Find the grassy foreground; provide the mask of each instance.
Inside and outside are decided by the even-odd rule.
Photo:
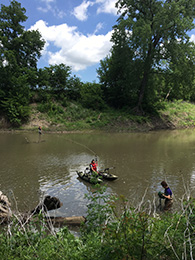
[[[65,227],[57,231],[52,227],[45,224],[41,214],[37,223],[25,224],[16,219],[0,233],[0,258],[3,260],[22,260],[26,259],[30,260],[38,259],[43,260],[93,260],[163,260],[188,259],[192,260],[195,256],[195,199],[183,199],[181,212],[157,214],[155,206],[151,212],[151,206],[149,202],[142,201],[137,208],[132,208],[130,204],[123,197],[117,198],[105,194],[103,189],[96,189],[93,194],[88,197],[89,201],[88,207],[87,222],[82,228],[79,236],[75,236]],[[121,199],[121,210],[118,212],[116,205],[116,199]]]

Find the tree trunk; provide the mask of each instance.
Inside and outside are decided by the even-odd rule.
[[[142,103],[145,95],[145,91],[147,87],[148,83],[149,75],[151,70],[152,58],[152,44],[149,48],[145,62],[143,74],[143,77],[140,86],[140,90],[138,99],[138,103],[136,108],[136,112],[143,115],[144,113],[142,106]]]
[[[144,112],[142,107],[142,103],[144,98],[145,92],[146,87],[147,87],[148,78],[148,74],[145,70],[144,75],[141,83],[139,97],[137,107],[137,112],[143,114]]]

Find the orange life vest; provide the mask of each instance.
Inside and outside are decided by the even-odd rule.
[[[95,171],[97,171],[97,168],[96,163],[92,163],[90,164],[90,168],[93,167],[91,168]]]

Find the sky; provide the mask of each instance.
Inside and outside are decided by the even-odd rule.
[[[116,23],[118,17],[115,5],[116,0],[17,0],[26,10],[27,21],[23,24],[26,30],[33,29],[38,29],[46,42],[42,55],[38,62],[38,68],[43,68],[62,63],[71,67],[72,74],[80,78],[82,82],[98,82],[97,69],[100,65],[100,60],[104,59],[109,54],[112,44],[110,40],[112,33],[112,28]],[[10,4],[10,0],[0,0],[0,4],[3,4],[7,6]],[[190,35],[192,40],[195,42],[195,29]]]
[[[116,0],[35,0],[17,0],[26,10],[27,21],[23,24],[26,30],[33,29],[38,29],[46,42],[42,55],[38,62],[38,67],[41,68],[62,63],[71,67],[72,74],[80,78],[82,82],[98,82],[96,69],[100,66],[100,61],[108,55],[111,48],[111,42],[112,28],[116,23],[117,17],[117,10],[115,7]],[[0,0],[0,4],[8,6],[11,2],[8,0]]]

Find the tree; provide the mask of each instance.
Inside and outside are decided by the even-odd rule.
[[[83,84],[80,79],[81,78],[79,78],[75,75],[74,75],[70,77],[68,81],[66,91],[66,95],[69,100],[73,100],[78,101],[80,98],[80,91]]]
[[[97,70],[100,81],[102,88],[104,92],[104,97],[107,103],[112,106],[116,108],[120,108],[126,106],[135,106],[137,98],[137,90],[138,88],[136,75],[139,75],[139,68],[141,67],[135,65],[140,61],[138,60],[133,60],[133,54],[131,50],[128,45],[126,37],[126,33],[124,30],[123,32],[116,30],[111,38],[118,43],[113,46],[111,51],[111,55],[106,57],[103,61],[100,62],[101,67]]]
[[[105,104],[103,100],[103,95],[100,84],[95,83],[91,83],[87,82],[81,86],[80,94],[81,98],[81,102],[83,106],[87,108],[91,108],[95,110],[102,110],[104,107],[105,109]]]
[[[0,16],[0,65],[0,75],[1,79],[0,86],[0,97],[1,101],[0,106],[6,114],[12,123],[20,124],[22,120],[24,120],[28,118],[27,108],[30,97],[30,87],[36,85],[36,78],[37,62],[40,57],[42,48],[44,47],[44,40],[41,39],[41,34],[37,31],[25,31],[22,23],[26,21],[28,17],[25,15],[26,9],[21,7],[21,4],[14,0],[10,2],[10,6],[1,5]],[[18,105],[14,106],[15,102],[11,102],[11,99],[16,100]],[[25,116],[21,113],[25,110]],[[11,114],[15,115],[12,119]],[[25,109],[21,109],[23,105]],[[11,109],[12,113],[8,113]]]
[[[162,73],[168,67],[168,71],[174,75],[175,70],[179,70],[182,78],[183,76],[181,68],[181,55],[187,69],[195,61],[194,50],[194,44],[190,40],[189,36],[187,33],[195,27],[193,20],[195,17],[195,0],[166,0],[162,1],[156,0],[118,0],[116,4],[120,15],[118,19],[117,24],[114,28],[114,33],[112,39],[114,48],[119,45],[121,35],[125,36],[125,41],[132,54],[131,61],[135,66],[139,66],[139,75],[137,72],[136,75],[137,88],[138,97],[136,109],[138,112],[143,111],[143,101],[147,102],[147,96],[153,91],[152,87],[156,84],[152,83],[155,74],[159,72]],[[195,77],[191,69],[191,78]],[[166,68],[164,66],[164,60],[166,63]],[[135,61],[139,61],[137,65]],[[131,89],[131,84],[129,86]]]
[[[78,100],[80,97],[80,88],[82,84],[79,78],[75,76],[71,76],[71,67],[67,66],[64,64],[60,64],[58,65],[51,65],[48,67],[43,68],[45,69],[39,69],[38,74],[38,83],[39,89],[43,89],[48,93],[52,95],[56,100],[60,101],[64,101],[64,99],[69,99]]]
[[[187,100],[191,100],[195,93],[195,88],[194,84],[195,76],[195,48],[191,48],[191,46],[189,47],[186,43],[184,44],[180,44],[180,48],[174,48],[173,53],[173,57],[171,62],[169,65],[170,71],[173,73],[169,73],[171,78],[170,82],[171,82],[169,90],[170,94],[170,98],[183,99]]]
[[[58,99],[63,97],[65,93],[64,91],[66,87],[68,79],[69,78],[71,73],[71,69],[70,67],[65,65],[66,64],[60,64],[58,65],[50,65],[50,67],[44,69],[48,70],[47,71],[49,76],[49,86],[50,90]]]
[[[19,66],[31,68],[32,67],[36,67],[38,59],[41,55],[41,50],[43,49],[45,42],[41,39],[41,35],[38,30],[29,31],[25,31],[24,27],[21,23],[25,22],[27,20],[27,16],[25,15],[26,9],[21,7],[21,4],[14,0],[13,0],[8,7],[4,5],[1,5],[0,18],[0,25],[1,31],[0,29],[1,52],[1,61],[5,64],[11,65],[14,59],[15,63]]]

